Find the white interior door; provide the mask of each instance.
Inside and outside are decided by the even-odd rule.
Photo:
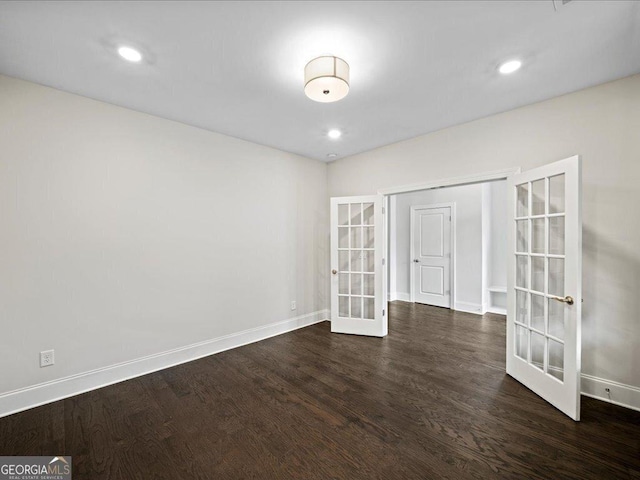
[[[385,227],[383,210],[384,197],[380,196],[331,198],[331,328],[331,332],[376,336],[381,337],[387,335],[387,319],[386,288],[383,277],[385,242]]]
[[[451,270],[452,206],[413,206],[411,210],[411,238],[412,244],[411,285],[412,301],[425,304],[449,308],[451,307]]]
[[[508,244],[508,264],[507,373],[575,420],[580,420],[581,298],[581,166],[580,157],[576,156],[510,177],[508,184],[508,213],[510,221]]]

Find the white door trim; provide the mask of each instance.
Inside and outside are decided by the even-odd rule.
[[[389,187],[378,189],[377,193],[385,196],[443,187],[450,186],[456,186],[468,184],[479,183],[495,180],[503,180],[514,174],[521,173],[521,167],[518,167],[505,169],[446,178],[423,183],[394,187]]]
[[[450,250],[451,254],[450,265],[450,309],[455,310],[455,274],[456,252],[456,202],[447,202],[441,203],[425,205],[412,205],[410,208],[410,258],[412,261],[415,257],[414,235],[415,231],[415,211],[423,209],[450,208],[451,215]],[[410,301],[415,304],[415,272],[414,265],[410,265]]]

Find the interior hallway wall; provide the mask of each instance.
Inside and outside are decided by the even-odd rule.
[[[410,301],[410,270],[413,264],[410,253],[412,239],[410,234],[411,216],[411,206],[420,205],[427,205],[456,202],[456,264],[455,269],[456,309],[481,312],[482,306],[482,184],[476,184],[400,194],[396,196],[395,209],[391,214],[396,216],[396,271],[396,299]]]

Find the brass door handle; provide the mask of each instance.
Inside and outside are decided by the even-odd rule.
[[[336,269],[333,269],[332,272],[333,275],[336,275],[338,273]]]
[[[574,300],[573,297],[569,296],[565,296],[564,298],[560,297],[556,297],[554,296],[550,298],[552,298],[557,301],[561,302],[566,303],[569,305],[573,305],[574,304]]]

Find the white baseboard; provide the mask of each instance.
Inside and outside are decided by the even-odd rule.
[[[402,292],[393,292],[394,300],[399,300],[402,302],[410,302],[411,300],[411,295],[410,293]]]
[[[0,418],[8,415],[123,381],[231,349],[252,343],[324,321],[329,318],[329,310],[323,310],[312,313],[209,340],[86,372],[0,394]]]
[[[503,315],[507,315],[507,312],[505,308],[498,307],[492,306],[494,307],[490,307],[486,308],[486,312],[496,314]]]
[[[640,411],[640,388],[615,382],[585,374],[581,375],[581,393],[586,396],[635,410]],[[607,394],[604,388],[609,388],[610,392]]]
[[[484,314],[483,310],[483,306],[480,304],[456,301],[454,310],[469,313],[480,315]]]
[[[394,301],[397,300],[407,302],[411,302],[411,298],[410,293],[402,292],[391,292],[390,297],[390,301]]]

